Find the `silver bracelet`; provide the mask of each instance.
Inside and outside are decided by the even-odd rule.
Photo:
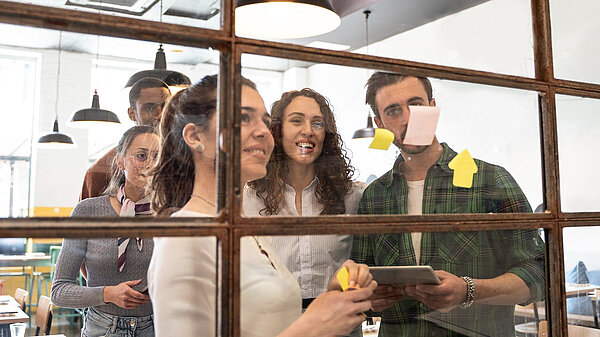
[[[471,307],[474,302],[475,283],[474,282],[472,278],[467,276],[462,276],[462,279],[466,282],[467,288],[466,300],[462,303],[459,306],[464,309],[467,308]]]

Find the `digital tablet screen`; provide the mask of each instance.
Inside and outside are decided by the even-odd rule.
[[[390,285],[397,286],[423,284],[441,284],[439,279],[430,266],[374,266],[370,267],[370,271],[376,281],[377,281],[378,285]]]

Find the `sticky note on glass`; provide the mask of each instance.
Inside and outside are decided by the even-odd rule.
[[[376,128],[374,138],[369,147],[370,148],[374,149],[387,150],[394,139],[394,134],[390,131],[386,129],[380,128]]]
[[[439,107],[431,106],[409,106],[410,114],[406,134],[403,140],[403,144],[410,145],[431,145],[435,134],[441,110]]]
[[[344,291],[348,288],[349,284],[349,274],[347,269],[344,265],[339,271],[336,276],[337,279],[343,291]]]
[[[453,185],[459,187],[468,188],[472,187],[473,180],[473,176],[478,170],[476,164],[468,151],[465,149],[451,160],[448,165],[450,169],[454,170],[453,179]]]

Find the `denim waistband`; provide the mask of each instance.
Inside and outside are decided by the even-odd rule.
[[[95,321],[99,321],[107,326],[110,326],[113,333],[117,329],[133,329],[137,327],[147,326],[153,324],[153,315],[141,316],[138,317],[134,316],[117,316],[105,313],[97,310],[93,308],[89,308],[87,314],[89,319],[91,319]]]

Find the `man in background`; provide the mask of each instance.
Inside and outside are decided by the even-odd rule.
[[[168,85],[159,79],[147,77],[141,79],[134,84],[130,90],[129,97],[130,106],[128,109],[128,117],[137,125],[145,125],[156,126],[159,122],[165,102],[170,98],[171,94]],[[87,198],[100,196],[106,188],[110,180],[112,163],[116,154],[116,148],[113,148],[103,156],[94,162],[86,172],[80,197],[80,201]]]

